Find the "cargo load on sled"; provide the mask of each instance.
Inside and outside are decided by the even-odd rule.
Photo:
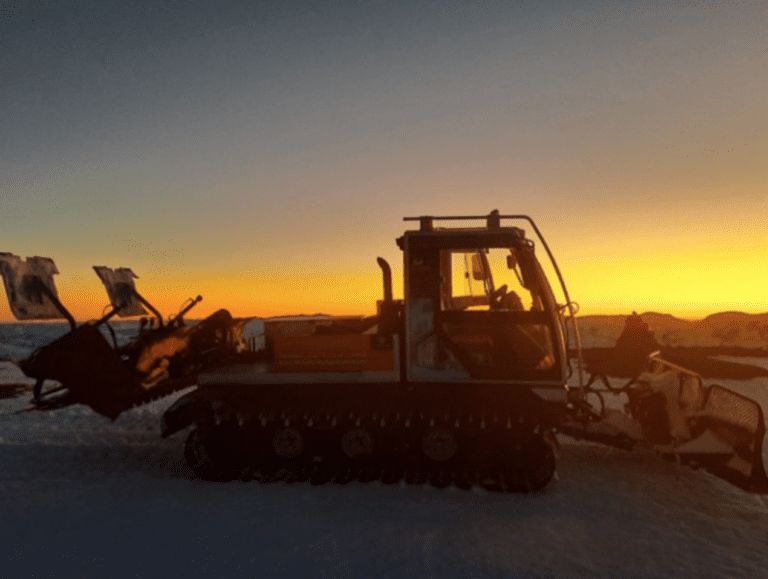
[[[594,373],[587,384],[579,390],[561,432],[575,438],[589,440],[629,450],[644,446],[652,448],[663,457],[679,464],[703,469],[749,492],[768,493],[768,483],[762,457],[765,426],[763,409],[758,403],[728,388],[715,384],[705,387],[701,375],[661,358],[659,351],[649,355],[642,370],[622,386],[613,386],[604,374]],[[609,401],[622,400],[622,408],[611,407]]]

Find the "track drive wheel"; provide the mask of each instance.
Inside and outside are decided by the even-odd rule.
[[[364,420],[360,424],[356,421],[345,424],[340,428],[341,436],[338,442],[338,461],[340,473],[337,481],[341,484],[345,484],[355,478],[362,483],[367,483],[380,478],[383,473],[381,465],[380,447],[375,426]]]
[[[185,457],[187,464],[199,478],[207,481],[218,482],[228,482],[240,477],[247,466],[243,441],[235,429],[222,424],[217,426],[209,425],[201,425],[190,433],[185,445]]]
[[[556,460],[554,451],[551,445],[545,440],[543,436],[536,434],[529,438],[526,442],[522,450],[523,460],[522,471],[525,483],[525,489],[529,492],[533,492],[541,490],[551,481],[556,471]]]
[[[265,430],[258,460],[259,469],[267,473],[267,478],[270,482],[281,481],[288,483],[305,482],[312,477],[315,466],[312,461],[311,434],[298,420],[284,423],[280,422],[272,424]]]

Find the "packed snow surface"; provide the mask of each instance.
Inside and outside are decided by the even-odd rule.
[[[764,496],[750,495],[706,473],[678,467],[647,451],[627,453],[562,437],[557,480],[537,495],[515,495],[417,486],[350,483],[346,485],[229,483],[215,484],[196,480],[183,462],[184,431],[163,441],[159,435],[160,415],[183,392],[123,414],[113,422],[80,405],[49,412],[17,412],[29,406],[29,391],[20,396],[0,398],[0,577],[254,577],[382,578],[587,577],[764,577],[768,566],[768,511]],[[0,327],[0,356],[24,356],[57,333],[51,325]],[[719,383],[757,399],[768,409],[768,380],[723,381]],[[0,362],[0,384],[30,383],[13,365]],[[132,328],[118,329],[118,340],[126,339]]]

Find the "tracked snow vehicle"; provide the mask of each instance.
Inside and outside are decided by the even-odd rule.
[[[217,369],[200,373],[197,390],[179,399],[163,416],[163,437],[194,424],[186,445],[186,461],[200,478],[223,481],[241,477],[344,482],[352,479],[419,482],[467,487],[475,483],[499,490],[535,490],[546,486],[555,473],[554,435],[567,413],[569,364],[563,315],[534,252],[534,244],[521,228],[502,224],[502,220],[525,220],[535,231],[544,249],[550,253],[534,222],[527,216],[501,216],[496,211],[487,216],[406,218],[420,221],[420,229],[406,232],[397,242],[404,256],[404,299],[393,300],[390,266],[380,257],[385,292],[376,316],[364,318],[290,319],[263,322],[264,361],[243,364],[236,356]],[[484,219],[484,227],[436,228],[435,221]]]
[[[163,437],[188,428],[185,461],[200,478],[213,481],[244,479],[348,483],[352,480],[419,483],[466,488],[476,484],[498,491],[529,491],[544,488],[554,475],[557,434],[625,449],[650,448],[669,460],[705,470],[749,492],[768,493],[768,480],[763,463],[764,415],[759,403],[720,385],[704,386],[700,375],[660,358],[649,326],[633,313],[611,354],[588,363],[589,380],[584,381],[575,309],[553,256],[534,222],[527,216],[502,216],[495,211],[486,216],[405,218],[421,225],[396,240],[404,256],[404,299],[393,300],[390,264],[379,258],[385,292],[373,317],[300,317],[235,319],[222,309],[195,325],[186,325],[182,316],[202,298],[193,300],[168,322],[136,291],[131,270],[94,267],[109,293],[112,309],[100,319],[78,326],[58,299],[52,276],[58,271],[51,259],[0,253],[0,269],[13,314],[20,320],[64,318],[70,322],[71,331],[16,363],[35,380],[33,408],[48,409],[81,402],[110,417],[196,383],[198,388],[179,398],[162,416]],[[521,228],[501,223],[514,218],[532,227],[559,280],[566,305],[559,305],[535,254],[535,244]],[[114,316],[146,315],[145,306],[156,317],[143,319],[137,336],[120,346],[108,321]],[[483,220],[483,226],[452,228],[436,227],[437,221]],[[633,377],[621,387],[610,381],[608,377]],[[575,357],[578,380],[572,379],[569,355]]]

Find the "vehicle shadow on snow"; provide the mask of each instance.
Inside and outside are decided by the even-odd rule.
[[[195,479],[183,460],[183,436],[148,443],[102,444],[56,446],[40,443],[0,445],[1,482],[8,534],[0,548],[28,567],[28,576],[90,569],[96,577],[107,561],[121,561],[113,576],[173,574],[204,576],[215,570],[226,570],[226,576],[366,576],[388,577],[425,576],[529,576],[532,569],[549,570],[541,576],[621,576],[624,565],[653,576],[675,576],[675,569],[692,569],[690,576],[706,576],[707,564],[699,555],[729,544],[743,562],[730,576],[748,576],[745,570],[755,566],[748,558],[765,546],[765,515],[751,507],[753,498],[702,473],[686,471],[648,452],[625,453],[590,444],[564,443],[560,453],[559,479],[538,494],[509,494],[414,485],[353,482],[343,486],[334,484],[233,482],[211,483]],[[743,528],[754,529],[754,540],[741,535]],[[125,552],[144,553],[140,558],[125,560]],[[745,545],[731,545],[737,535]]]
[[[122,444],[113,439],[101,443],[80,444],[74,442],[64,445],[54,443],[0,444],[0,453],[6,474],[23,478],[76,476],[80,477],[140,474],[156,479],[176,480],[181,479],[211,488],[246,487],[262,489],[269,494],[313,489],[352,494],[369,489],[384,497],[412,498],[421,501],[449,497],[454,501],[473,503],[487,503],[495,509],[505,502],[525,498],[535,503],[544,498],[548,501],[558,501],[558,497],[579,493],[583,502],[582,491],[592,488],[601,488],[598,501],[604,500],[606,495],[633,492],[662,496],[683,490],[687,493],[722,495],[723,489],[733,489],[731,494],[745,494],[703,472],[677,466],[646,450],[627,452],[598,445],[566,442],[558,453],[558,478],[542,491],[531,493],[496,493],[477,487],[465,491],[452,486],[442,491],[430,485],[407,485],[403,481],[388,486],[378,481],[363,484],[356,481],[341,486],[330,482],[318,487],[307,482],[295,483],[275,482],[263,484],[256,481],[221,483],[212,483],[197,479],[185,462],[183,454],[183,437],[174,436],[169,439],[143,442],[131,441],[131,433],[124,433],[119,438],[129,441]],[[154,433],[141,433],[151,438]]]
[[[163,445],[136,445],[116,446],[111,444],[103,445],[80,445],[64,446],[48,444],[34,443],[30,444],[12,444],[0,445],[0,454],[6,475],[28,479],[55,477],[65,479],[69,477],[83,478],[135,474],[144,474],[156,479],[194,479],[194,474],[186,465],[180,450],[177,446]]]

